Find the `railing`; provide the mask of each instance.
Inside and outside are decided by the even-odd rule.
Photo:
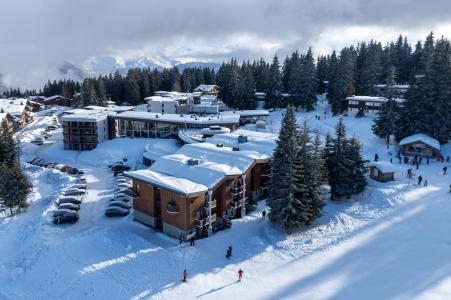
[[[213,201],[207,201],[205,207],[209,208],[211,206],[212,209],[216,207],[217,203],[217,201],[215,200],[211,200]]]
[[[196,218],[197,224],[196,226],[201,227],[207,226],[210,223],[208,222],[209,218],[210,217],[206,216],[202,219]],[[216,214],[212,214],[211,217],[211,223],[215,222],[217,218]]]

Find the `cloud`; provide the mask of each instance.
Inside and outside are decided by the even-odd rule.
[[[234,56],[240,59],[253,59],[262,56],[268,58],[275,52],[284,55],[295,49],[305,50],[311,44],[316,52],[324,52],[356,40],[376,38],[387,39],[395,37],[400,33],[409,33],[415,36],[414,40],[421,38],[417,33],[425,33],[441,27],[449,29],[446,24],[449,20],[451,1],[441,0],[430,1],[414,0],[326,0],[309,1],[305,0],[214,0],[168,0],[164,1],[136,0],[84,0],[72,1],[50,0],[16,0],[3,2],[0,13],[0,26],[3,30],[0,42],[0,70],[8,79],[9,84],[18,86],[39,87],[48,79],[61,77],[59,70],[63,66],[73,65],[72,71],[91,58],[112,55],[125,56],[144,56],[174,58],[182,61],[195,60],[219,61]]]

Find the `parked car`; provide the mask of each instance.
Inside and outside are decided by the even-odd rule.
[[[68,196],[80,196],[85,194],[86,192],[85,190],[81,189],[70,188],[70,189],[65,190],[63,191],[63,195]]]
[[[36,145],[43,145],[44,143],[44,139],[41,137],[37,137],[35,138],[30,142]]]
[[[72,210],[66,209],[60,209],[56,211],[55,211],[53,215],[53,223],[57,224],[68,223],[72,223],[72,224],[78,221],[79,217],[78,213]]]
[[[87,182],[85,178],[79,178],[79,182],[85,184],[87,184]]]
[[[63,203],[58,206],[58,209],[67,209],[77,211],[80,209],[80,205],[79,204],[69,203]]]
[[[53,168],[58,164],[55,162],[51,162],[50,164],[45,167],[49,168]]]
[[[38,158],[32,161],[33,166],[34,165],[39,166],[40,162],[42,162],[45,160],[41,158]]]
[[[86,190],[87,187],[86,184],[80,183],[76,184],[74,184],[68,187],[68,189],[81,189]]]
[[[27,163],[32,164],[40,158],[38,157],[35,157],[31,158],[31,159],[27,161]]]
[[[57,164],[54,168],[60,171],[62,171],[64,169],[65,165],[63,164]]]
[[[57,199],[56,203],[58,206],[64,203],[69,203],[78,204],[78,205],[82,203],[82,199],[76,198],[78,197],[70,196],[61,196]]]
[[[133,185],[129,182],[120,182],[116,184],[116,188],[129,188]]]
[[[107,217],[120,216],[124,216],[128,215],[129,211],[129,209],[126,209],[116,206],[112,207],[109,207],[105,209],[105,214]]]
[[[58,125],[50,124],[52,125],[48,125],[47,128],[49,130],[54,130],[58,129]]]
[[[38,165],[39,166],[43,167],[47,167],[50,163],[49,161],[43,160],[39,162]]]
[[[117,172],[129,171],[130,169],[130,167],[124,164],[116,164],[118,165],[113,165],[111,168],[112,171],[116,173]]]
[[[114,167],[115,166],[122,165],[126,164],[122,161],[117,161],[112,164],[107,166],[110,168]]]
[[[108,206],[111,207],[116,207],[114,206],[120,207],[126,209],[130,209],[131,207],[131,205],[125,202],[121,201],[114,200],[110,202]]]
[[[76,168],[71,168],[66,172],[69,174],[74,175],[78,174],[78,171],[80,171]]]

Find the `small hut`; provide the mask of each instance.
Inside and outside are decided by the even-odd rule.
[[[391,163],[387,161],[379,161],[375,162],[371,162],[367,165],[370,169],[370,178],[382,182],[386,182],[395,180],[394,175],[394,173],[398,171],[396,167]]]
[[[409,136],[403,139],[398,143],[404,155],[409,156],[414,156],[433,157],[437,156],[440,152],[440,143],[435,139],[425,134],[414,134],[416,135]]]

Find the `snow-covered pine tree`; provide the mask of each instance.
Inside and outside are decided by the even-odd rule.
[[[0,205],[5,208],[9,209],[11,215],[14,214],[14,209],[17,209],[20,213],[20,209],[27,207],[27,202],[26,202],[28,195],[31,191],[32,187],[28,179],[23,173],[18,162],[11,166],[9,166],[4,163],[0,163],[0,182],[2,183],[0,186]]]
[[[304,122],[303,126],[297,134],[297,154],[292,162],[294,182],[292,184],[291,191],[286,205],[283,209],[282,216],[282,225],[285,230],[290,231],[309,224],[314,218],[312,211],[311,187],[312,156],[311,141],[309,136],[307,122]]]
[[[268,89],[264,92],[266,92],[266,97],[265,106],[268,108],[273,108],[280,107],[281,103],[281,94],[283,89],[282,82],[282,78],[279,61],[277,55],[275,55],[269,70],[269,84]]]
[[[300,81],[299,83],[301,88],[300,91],[301,107],[308,111],[313,110],[315,105],[317,101],[317,97],[316,97],[318,81],[315,64],[311,48],[309,48],[306,54],[303,58],[302,61],[300,77]]]
[[[391,66],[388,76],[387,81],[385,97],[387,98],[387,101],[383,103],[374,124],[373,123],[372,130],[374,134],[389,141],[390,135],[394,134],[395,130],[395,125],[399,117],[399,105],[396,101],[396,94],[394,89],[395,79],[395,67]]]
[[[340,118],[336,128],[336,138],[331,140],[326,140],[326,165],[329,173],[329,184],[331,188],[331,197],[334,201],[344,196],[349,197],[353,194],[353,176],[352,172],[353,166],[351,161],[348,156],[349,142],[346,137],[346,129],[342,118]],[[329,145],[327,143],[331,143],[333,151],[328,150]]]
[[[327,182],[327,170],[325,166],[325,161],[322,154],[321,141],[319,135],[317,134],[313,142],[312,153],[312,169],[310,172],[311,181],[310,185],[311,203],[311,211],[314,219],[320,217],[325,214],[323,210],[326,203],[321,190],[321,186]]]
[[[352,175],[352,194],[358,194],[364,191],[366,187],[367,183],[366,176],[367,170],[365,166],[365,162],[362,157],[361,150],[361,145],[359,141],[354,137],[350,139],[348,146],[347,157],[351,161],[352,165],[351,173]]]
[[[274,152],[271,168],[271,177],[268,184],[268,195],[267,203],[270,209],[269,216],[270,220],[277,224],[281,224],[283,219],[283,212],[289,202],[289,198],[293,196],[293,190],[295,186],[295,171],[294,162],[297,156],[297,136],[295,112],[293,106],[289,105],[282,121],[276,148]]]

